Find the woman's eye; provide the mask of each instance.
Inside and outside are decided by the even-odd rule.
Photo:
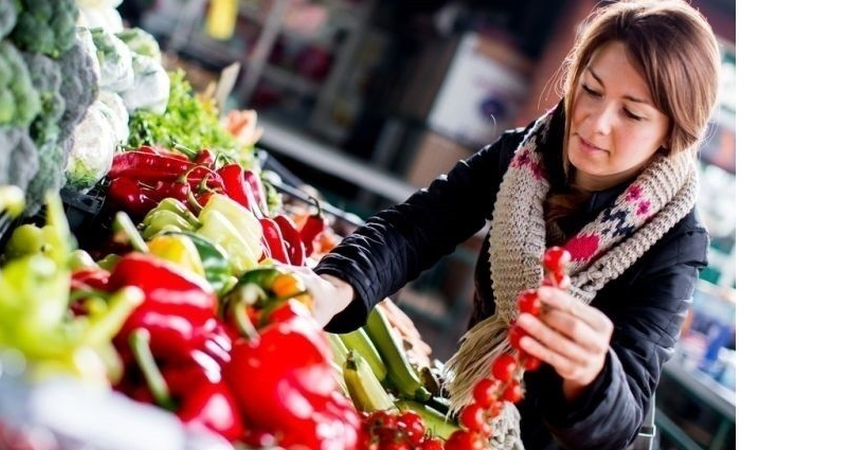
[[[624,111],[627,117],[630,119],[637,121],[643,120],[643,118],[633,113],[627,109],[624,109]]]
[[[601,97],[600,93],[590,88],[585,84],[581,84],[582,89],[588,94],[594,97]]]

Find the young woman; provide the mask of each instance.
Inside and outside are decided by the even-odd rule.
[[[455,375],[448,387],[455,407],[468,403],[474,383],[487,374],[496,355],[510,350],[506,332],[513,319],[527,332],[520,348],[544,362],[538,370],[524,374],[526,396],[516,409],[503,411],[501,432],[490,442],[493,447],[539,449],[614,449],[627,447],[635,438],[665,362],[670,358],[694,291],[699,269],[706,265],[708,238],[694,211],[698,188],[696,152],[718,95],[719,47],[707,21],[685,2],[673,0],[618,1],[595,11],[586,21],[574,49],[565,62],[564,97],[555,107],[524,129],[510,130],[403,203],[377,214],[318,263],[309,282],[316,298],[315,317],[331,331],[342,332],[362,326],[370,309],[491,222],[475,271],[476,293],[471,325],[456,355],[447,364]],[[569,289],[540,288],[544,311],[536,317],[516,312],[515,299],[520,291],[541,286],[541,257],[547,246],[564,244],[571,254]]]

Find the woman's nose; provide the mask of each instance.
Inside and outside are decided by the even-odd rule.
[[[610,134],[615,118],[615,108],[611,105],[601,105],[594,109],[587,118],[590,129],[593,133],[605,135]]]

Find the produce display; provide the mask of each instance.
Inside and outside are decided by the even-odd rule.
[[[388,449],[486,449],[493,434],[490,425],[505,403],[522,399],[521,375],[540,363],[519,351],[501,356],[492,369],[492,377],[476,384],[474,402],[452,415],[442,387],[446,375],[406,315],[389,298],[372,310],[364,327],[341,335],[324,332],[310,314],[314,299],[295,267],[310,267],[341,240],[319,199],[309,203],[289,199],[274,189],[254,147],[260,135],[255,111],[221,111],[211,95],[196,93],[179,70],[165,70],[156,40],[141,29],[124,29],[114,11],[115,1],[30,0],[0,3],[0,245],[0,437],[0,448],[27,441],[31,448],[132,448],[184,449],[265,448],[333,450]],[[90,399],[95,407],[66,411],[63,421],[36,406],[44,394]],[[87,198],[99,206],[82,225],[71,226],[69,198]],[[542,262],[549,283],[560,285],[563,250],[550,248]],[[106,415],[123,424],[123,433],[83,426]],[[519,310],[535,313],[541,307],[533,290],[519,296]],[[47,429],[53,444],[38,447]],[[510,332],[514,345],[522,333],[517,327]],[[65,416],[78,416],[73,427],[65,425]]]

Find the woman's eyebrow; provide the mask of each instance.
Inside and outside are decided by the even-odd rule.
[[[637,97],[631,95],[627,95],[623,97],[623,98],[629,101],[637,103],[646,104],[652,106],[652,103],[647,100]],[[588,65],[587,70],[596,81],[604,88],[605,86],[604,82],[599,76],[593,69],[592,67]]]

